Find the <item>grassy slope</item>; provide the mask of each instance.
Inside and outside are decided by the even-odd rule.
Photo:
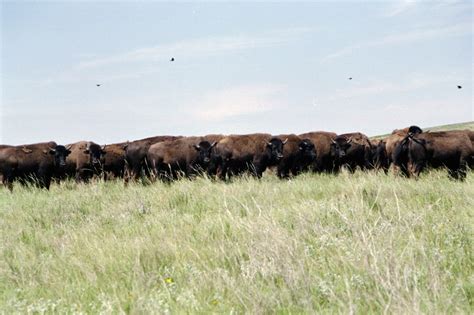
[[[323,175],[303,175],[291,181],[280,181],[270,175],[261,181],[243,178],[229,184],[201,179],[192,182],[184,180],[173,184],[132,185],[125,190],[120,182],[94,183],[86,186],[70,183],[53,187],[50,192],[18,187],[13,195],[0,188],[0,309],[5,313],[30,311],[109,312],[125,311],[134,313],[167,312],[223,312],[240,311],[253,313],[272,312],[342,312],[449,313],[470,313],[473,307],[472,212],[474,205],[474,185],[472,172],[464,183],[450,181],[444,172],[434,172],[421,177],[418,181],[377,174],[358,172],[354,175],[342,174],[338,177]]]
[[[470,121],[470,122],[461,123],[445,125],[438,126],[432,127],[423,127],[422,129],[426,131],[426,130],[431,131],[438,131],[459,130],[464,130],[462,129],[474,130],[474,121]],[[370,138],[378,139],[379,138],[383,138],[391,134],[385,134],[383,135],[375,136]]]

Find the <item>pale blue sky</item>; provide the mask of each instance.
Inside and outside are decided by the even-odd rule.
[[[234,133],[267,132],[275,134],[325,130],[339,132],[359,131],[372,135],[389,132],[395,128],[414,124],[428,126],[473,120],[472,87],[473,6],[471,1],[345,1],[290,3],[253,2],[211,3],[131,2],[87,1],[37,2],[1,1],[1,72],[0,143],[17,144],[51,140],[63,143],[85,140],[107,143],[137,139],[159,134],[198,135],[213,133]]]

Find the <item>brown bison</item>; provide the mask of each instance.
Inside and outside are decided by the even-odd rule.
[[[466,175],[466,169],[468,164],[474,156],[473,146],[467,133],[458,131],[448,131],[444,132],[430,132],[414,134],[410,133],[407,136],[399,145],[395,154],[405,154],[405,150],[408,157],[408,165],[409,175],[418,176],[427,166],[435,168],[446,167],[451,177],[463,180]]]
[[[232,175],[239,174],[245,171],[250,171],[252,175],[260,178],[268,166],[275,166],[279,163],[283,156],[283,151],[284,141],[269,134],[257,133],[258,134],[238,135],[232,135],[225,137],[217,143],[214,158],[217,162],[220,168],[220,179],[230,178]]]
[[[105,151],[106,145],[102,146],[90,141],[81,141],[70,145],[71,154],[67,157],[65,171],[66,176],[75,178],[77,182],[83,181],[87,181],[95,175],[100,175],[102,172],[102,168],[104,163]]]
[[[125,151],[125,173],[124,175],[125,183],[127,183],[131,180],[138,180],[142,173],[142,170],[148,177],[149,173],[149,168],[146,164],[146,156],[151,145],[161,142],[175,140],[182,137],[178,136],[155,136],[157,137],[152,137],[133,141],[128,144]]]
[[[315,149],[315,147],[311,140],[307,139],[303,139],[298,136],[293,134],[287,135],[278,135],[277,137],[286,142],[283,149],[283,156],[277,167],[277,174],[279,178],[287,178],[291,175],[295,176],[297,175],[314,163],[317,155]]]
[[[394,130],[391,135],[387,136],[385,143],[386,154],[388,161],[390,167],[391,163],[394,166],[395,172],[399,172],[404,175],[408,177],[408,157],[406,153],[406,144],[405,138],[410,134],[419,134],[423,132],[422,129],[417,126],[412,126],[402,129]],[[405,152],[405,154],[401,154],[399,150]],[[404,147],[399,145],[404,142]]]
[[[372,139],[374,140],[370,140],[371,144],[371,163],[373,168],[377,170],[383,170],[386,174],[388,171],[390,163],[386,150],[386,139]]]
[[[314,144],[317,155],[316,159],[313,165],[313,170],[317,172],[332,172],[334,167],[334,161],[331,155],[331,145],[332,141],[336,138],[337,134],[332,132],[316,131],[318,132],[311,132],[298,135],[301,139],[309,139]]]
[[[5,146],[0,149],[0,172],[3,184],[11,190],[13,189],[13,181],[17,179],[23,184],[33,181],[39,187],[49,189],[52,177],[56,175],[66,164],[66,158],[70,152],[69,147],[58,145],[54,142],[41,143],[18,146]]]
[[[177,179],[180,175],[188,177],[207,170],[211,159],[212,152],[217,142],[213,142],[212,144],[203,137],[185,137],[175,140],[156,143],[150,146],[146,158],[147,164],[151,169],[154,175],[159,178],[166,180]]]
[[[117,143],[113,144],[107,144],[104,150],[105,154],[103,166],[104,176],[104,180],[111,178],[122,178],[124,174],[125,164],[125,150],[129,143]]]
[[[355,133],[348,133],[340,135],[333,139],[331,145],[331,154],[335,162],[335,170],[339,170],[342,166],[346,166],[353,172],[358,166],[362,169],[367,169],[371,167],[371,143],[367,136],[361,133],[357,132]]]

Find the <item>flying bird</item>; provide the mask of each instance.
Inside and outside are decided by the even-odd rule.
[[[175,61],[174,57],[173,56],[170,60],[171,62]]]
[[[459,85],[458,84],[457,88],[460,89],[463,87]]]
[[[96,84],[97,87],[100,87],[102,85],[100,84]]]
[[[347,78],[350,80],[352,80],[352,77]]]

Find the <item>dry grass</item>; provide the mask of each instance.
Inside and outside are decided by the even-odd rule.
[[[16,186],[13,194],[0,189],[0,308],[3,313],[26,312],[145,313],[276,313],[352,312],[363,313],[472,313],[473,301],[472,217],[474,206],[474,186],[472,173],[464,183],[449,180],[444,172],[432,172],[415,181],[381,174],[359,172],[337,176],[307,174],[290,181],[280,181],[271,175],[259,180],[243,178],[230,183],[214,182],[203,178],[192,181],[182,180],[172,184],[132,185],[125,189],[120,182],[102,182],[79,186],[70,182],[47,191]]]

